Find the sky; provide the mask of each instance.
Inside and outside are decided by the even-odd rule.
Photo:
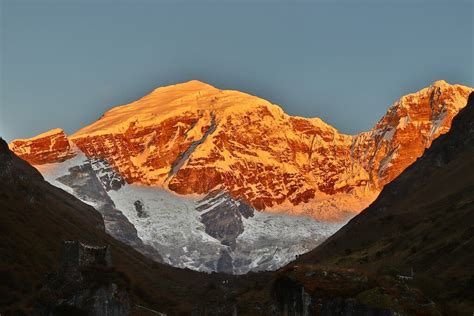
[[[34,0],[0,0],[0,136],[8,140],[29,137],[56,127],[71,133],[96,120],[108,109],[137,99],[159,86],[197,79],[223,89],[239,90],[256,95],[279,105],[289,114],[310,117],[319,117],[343,132],[352,134],[369,129],[379,120],[389,106],[403,95],[420,89],[439,79],[474,87],[474,1],[449,0],[443,1],[404,0],[398,1],[233,1],[89,0]]]

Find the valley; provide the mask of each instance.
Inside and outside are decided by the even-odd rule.
[[[365,313],[376,315],[466,315],[472,306],[469,266],[472,261],[472,203],[473,97],[472,93],[466,107],[460,106],[460,113],[454,117],[451,129],[437,138],[416,162],[383,188],[373,204],[348,222],[319,219],[254,207],[251,203],[220,186],[204,194],[192,193],[183,195],[163,186],[129,182],[116,165],[103,158],[88,156],[59,129],[37,138],[2,144],[0,157],[2,184],[0,192],[5,233],[0,240],[3,257],[1,272],[8,280],[0,289],[6,295],[3,304],[7,311],[21,310],[27,313],[57,303],[57,298],[40,298],[49,286],[43,277],[57,265],[59,244],[65,240],[75,240],[92,245],[109,246],[116,266],[103,275],[114,284],[128,284],[125,288],[131,299],[131,312],[136,315],[151,313],[206,315],[254,315],[258,313],[265,315],[338,315],[341,311],[350,315]],[[46,146],[48,150],[35,157],[30,148]],[[9,147],[35,162],[33,166],[16,156]],[[23,287],[18,286],[18,279],[26,280]]]

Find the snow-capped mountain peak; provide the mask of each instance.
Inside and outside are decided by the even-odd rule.
[[[319,119],[289,116],[278,106],[256,96],[233,90],[221,90],[203,82],[194,80],[184,83],[158,88],[142,98],[129,104],[116,107],[107,112],[98,120],[67,138],[91,159],[103,159],[110,163],[128,183],[156,186],[174,191],[179,194],[206,194],[219,188],[223,189],[236,199],[242,199],[257,209],[309,215],[319,219],[336,220],[355,214],[368,205],[385,185],[419,157],[435,138],[449,130],[451,120],[464,105],[471,88],[458,85],[451,85],[441,80],[417,92],[404,96],[389,108],[386,115],[369,131],[354,135],[341,134],[336,129]],[[29,147],[24,142],[14,141],[12,148],[17,154],[35,163],[44,162],[26,154]]]

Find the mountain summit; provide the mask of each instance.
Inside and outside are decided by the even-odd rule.
[[[9,145],[16,154],[34,164],[40,164],[55,161],[51,157],[56,151],[58,162],[70,156],[70,148],[77,147],[75,152],[82,152],[89,158],[106,160],[129,183],[163,187],[181,194],[205,194],[217,189],[227,191],[235,198],[242,199],[257,209],[309,215],[319,219],[338,220],[357,213],[370,204],[382,188],[418,158],[434,139],[449,130],[452,119],[464,105],[472,88],[437,81],[429,87],[403,97],[390,107],[385,116],[369,131],[356,135],[344,135],[320,119],[289,116],[278,106],[255,96],[234,90],[221,90],[200,81],[194,81],[158,88],[137,101],[110,109],[98,120],[67,138],[61,134],[61,143],[47,136],[26,140],[15,140]]]

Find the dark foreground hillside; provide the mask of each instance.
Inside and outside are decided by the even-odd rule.
[[[361,268],[381,274],[411,276],[413,270],[413,279],[408,278],[408,283],[419,287],[432,298],[443,305],[445,313],[449,315],[461,314],[470,315],[474,312],[474,94],[470,94],[467,106],[455,117],[450,131],[435,141],[415,163],[408,168],[396,179],[386,186],[376,201],[318,248],[298,259],[296,264],[314,263],[342,267]]]

